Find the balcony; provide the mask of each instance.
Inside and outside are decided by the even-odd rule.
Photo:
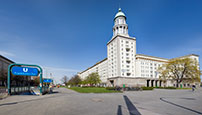
[[[126,63],[129,64],[130,64],[131,61],[130,60],[126,60]]]
[[[127,76],[130,76],[131,74],[132,73],[127,73]]]
[[[130,50],[130,48],[128,47],[126,47],[126,51],[129,52]]]

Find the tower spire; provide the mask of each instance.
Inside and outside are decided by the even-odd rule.
[[[121,12],[121,8],[119,7],[118,11]]]

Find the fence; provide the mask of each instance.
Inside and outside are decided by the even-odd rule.
[[[7,92],[6,88],[0,88],[0,94],[3,93],[7,93]]]
[[[11,87],[11,94],[19,94],[25,92],[29,92],[31,89],[32,88],[27,86],[25,87]],[[7,93],[7,88],[0,88],[0,95],[7,94],[8,92]],[[49,87],[45,86],[42,88],[43,95],[44,94],[49,92]],[[39,87],[37,87],[35,88],[39,90]]]

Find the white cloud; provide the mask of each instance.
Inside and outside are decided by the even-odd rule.
[[[0,51],[0,55],[11,57],[15,56],[15,54],[8,52],[4,51]]]
[[[188,51],[196,53],[194,52],[202,52],[202,48],[192,48],[188,49]]]
[[[62,68],[52,67],[43,66],[45,67],[42,66],[43,70],[43,77],[46,78],[53,78],[54,82],[57,83],[61,83],[61,81],[62,77],[66,76],[70,78],[71,77],[76,74],[78,74],[76,73],[80,71],[78,70],[66,68]]]
[[[73,72],[77,72],[81,70],[69,69],[63,68],[49,67],[44,67],[42,68],[50,70],[60,71]]]

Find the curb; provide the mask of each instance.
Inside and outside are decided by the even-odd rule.
[[[0,100],[4,99],[8,97],[8,94],[7,93],[3,93],[1,94],[0,95]]]

